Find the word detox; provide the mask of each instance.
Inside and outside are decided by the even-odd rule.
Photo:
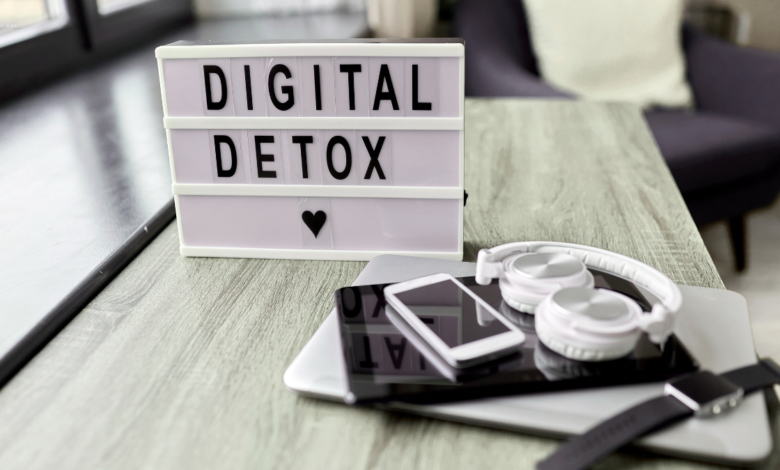
[[[366,260],[388,253],[462,260],[463,178],[463,72],[464,46],[462,40],[422,40],[418,42],[383,40],[352,40],[347,42],[214,44],[181,42],[158,48],[157,52],[182,254],[189,256],[208,256]]]
[[[276,160],[277,156],[272,153],[263,153],[262,145],[269,146],[276,143],[278,137],[271,134],[258,133],[250,136],[250,159],[253,163],[253,179],[263,182],[271,182],[282,181],[282,167]],[[342,181],[353,175],[353,167],[352,146],[345,136],[337,134],[330,137],[325,145],[325,161],[329,177],[338,181]],[[299,160],[289,154],[286,159],[296,159],[287,163],[286,167],[295,172],[290,178],[298,178],[302,180],[321,180],[321,173],[310,177],[309,164],[309,155],[314,153],[315,134],[311,133],[307,135],[287,135],[290,145],[295,150],[289,153],[297,153]],[[235,142],[229,134],[213,134],[213,141],[216,169],[216,178],[230,178],[235,176],[239,165]],[[378,136],[373,145],[368,135],[361,136],[368,159],[364,176],[354,175],[361,179],[371,180],[374,175],[377,180],[388,180],[379,161],[379,157],[385,144],[386,136]],[[223,146],[227,147],[228,157],[223,157],[222,150]],[[339,168],[335,162],[337,153],[341,156]],[[269,169],[269,166],[279,169]]]

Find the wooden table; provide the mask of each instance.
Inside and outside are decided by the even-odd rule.
[[[151,469],[438,468],[528,468],[555,448],[558,441],[299,397],[284,389],[282,373],[331,310],[333,290],[351,284],[366,263],[229,259],[189,259],[179,256],[176,227],[170,226],[101,293],[93,302],[0,392],[0,469]],[[722,283],[638,109],[624,105],[562,101],[468,100],[466,110],[466,187],[470,195],[465,212],[465,259],[473,261],[478,249],[516,240],[551,240],[588,244],[634,257],[656,267],[681,284],[724,288]],[[701,464],[623,454],[608,459],[609,468],[698,468]]]

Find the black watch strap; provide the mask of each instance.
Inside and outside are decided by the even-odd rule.
[[[763,359],[757,364],[737,369],[721,374],[722,377],[743,388],[746,394],[780,383],[780,366],[775,362],[769,359]]]
[[[576,436],[561,445],[556,452],[536,465],[538,470],[564,470],[587,469],[603,457],[625,445],[637,438],[663,426],[693,415],[693,410],[671,396],[661,396],[640,404],[598,425],[582,435]]]
[[[694,411],[673,396],[662,396],[645,402],[599,424],[584,434],[573,437],[559,447],[555,453],[537,464],[537,470],[582,470],[587,469],[603,457],[638,438],[693,415]],[[770,360],[762,360],[757,364],[730,371],[720,376],[743,389],[745,394],[780,383],[780,366]]]

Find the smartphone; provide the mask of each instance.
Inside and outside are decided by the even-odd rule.
[[[384,290],[386,300],[408,323],[449,365],[460,368],[469,367],[518,351],[525,340],[524,333],[459,281],[449,274],[441,273],[387,286]]]
[[[452,383],[465,383],[495,375],[499,370],[516,369],[524,358],[520,350],[499,357],[486,363],[477,364],[476,366],[463,368],[451,366],[443,360],[439,354],[414,330],[409,325],[392,306],[386,304],[385,309],[386,317],[390,322],[409,342],[413,348],[421,354],[420,360],[422,364],[429,363],[437,370],[430,375],[440,374]],[[528,346],[528,337],[522,346]]]

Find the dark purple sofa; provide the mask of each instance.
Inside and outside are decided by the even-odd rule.
[[[696,111],[655,110],[644,113],[650,128],[696,223],[702,225],[720,220],[728,220],[738,271],[745,267],[745,214],[751,210],[770,205],[780,191],[780,54],[739,47],[707,35],[689,26],[683,26],[683,39],[688,75],[696,100]],[[540,79],[521,0],[460,0],[453,21],[453,35],[466,39],[466,95],[489,97],[542,97],[572,99],[571,95],[546,84]]]

